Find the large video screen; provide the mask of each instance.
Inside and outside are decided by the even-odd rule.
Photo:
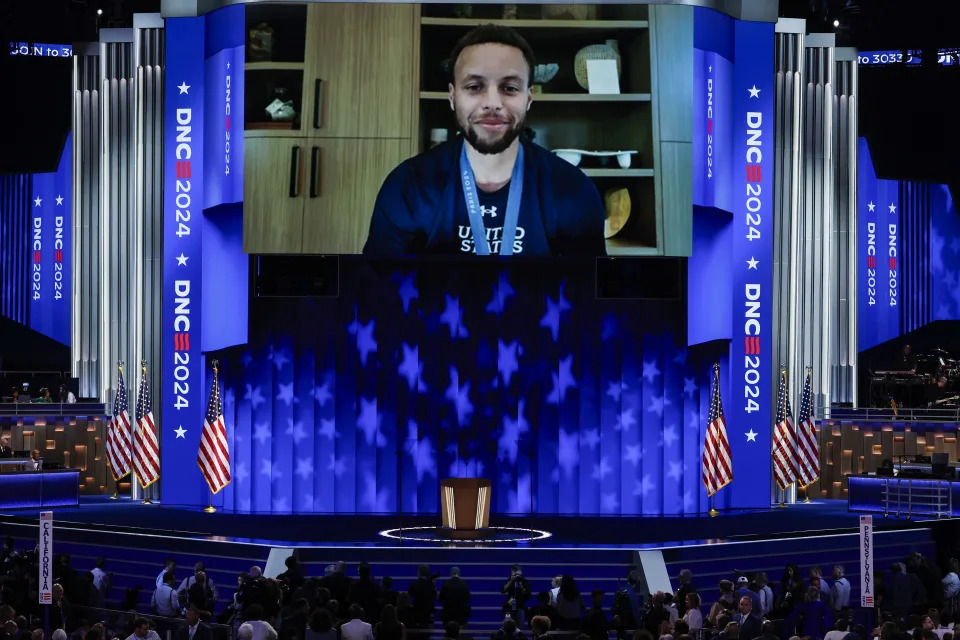
[[[683,255],[665,248],[671,235],[682,236],[679,245],[689,247],[689,225],[665,225],[661,216],[662,200],[673,201],[672,159],[661,159],[656,112],[687,113],[672,104],[678,92],[656,90],[655,12],[673,8],[632,5],[325,3],[299,4],[260,3],[227,7],[196,18],[167,19],[167,37],[183,44],[167,49],[169,146],[192,144],[191,158],[177,157],[179,168],[167,186],[184,191],[178,181],[203,175],[203,184],[192,184],[190,202],[205,209],[242,201],[245,254],[361,254],[381,258],[432,255],[480,255],[525,257]],[[191,232],[183,206],[169,212],[182,238]],[[688,47],[679,74],[692,89],[692,49]],[[690,174],[675,187],[690,201]]]

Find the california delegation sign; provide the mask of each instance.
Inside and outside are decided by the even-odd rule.
[[[39,576],[38,587],[40,604],[52,604],[53,564],[52,542],[53,538],[53,512],[47,511],[40,513],[40,526],[38,546],[38,564]]]

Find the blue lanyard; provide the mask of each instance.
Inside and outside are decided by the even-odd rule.
[[[477,255],[491,255],[490,244],[486,239],[486,229],[482,219],[475,177],[466,150],[466,142],[464,142],[461,151],[460,163],[462,188],[466,204]],[[524,150],[521,142],[511,177],[499,254],[503,256],[511,256],[516,235],[522,194],[524,175]]]

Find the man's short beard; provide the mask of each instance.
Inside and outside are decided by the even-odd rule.
[[[468,124],[465,127],[458,116],[457,120],[460,132],[476,151],[482,154],[487,155],[499,154],[508,149],[513,142],[520,136],[525,124],[525,118],[517,119],[510,128],[506,131],[503,136],[492,142],[488,142],[482,139],[477,131],[477,128]]]

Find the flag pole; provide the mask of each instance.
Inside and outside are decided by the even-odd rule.
[[[147,374],[147,361],[144,359],[141,360],[141,381],[140,390],[143,391],[143,382],[146,378]],[[147,505],[153,504],[148,495],[148,487],[142,487],[143,495],[142,504]],[[138,404],[143,402],[143,398],[138,396]],[[138,421],[137,428],[142,430],[142,425]],[[134,437],[134,448],[136,448],[137,439]]]
[[[208,484],[208,505],[203,511],[206,513],[216,513],[216,508],[212,504],[213,493]],[[212,362],[212,366],[214,374],[214,384],[218,386],[218,362],[215,358]]]
[[[114,475],[114,489],[113,493],[110,497],[111,500],[118,500],[119,496],[118,487],[119,479],[116,478],[111,466],[111,474]],[[122,372],[123,361],[119,359],[118,364],[118,372]],[[115,392],[115,403],[116,401],[116,396],[119,392],[118,388]],[[108,429],[113,427],[108,425]],[[112,426],[112,419],[110,424]]]
[[[715,497],[713,493],[709,497],[710,508],[708,513],[710,517],[715,517],[719,515],[719,511],[715,507]]]

